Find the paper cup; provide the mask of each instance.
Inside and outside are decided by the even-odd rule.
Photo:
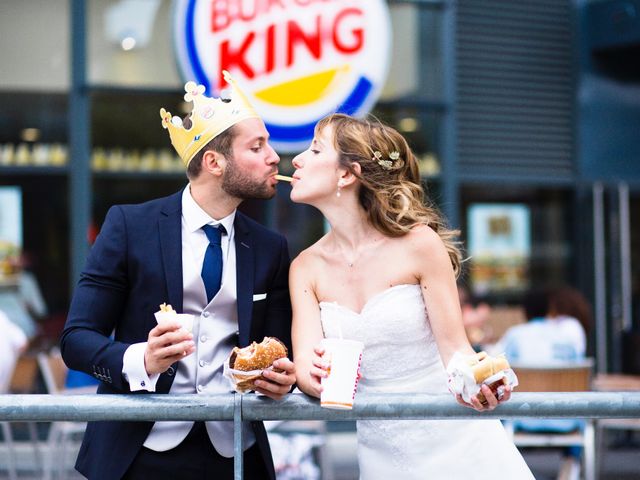
[[[193,314],[179,314],[172,312],[165,312],[159,311],[154,314],[158,324],[168,321],[177,321],[183,328],[189,332],[191,332],[193,328],[194,318]]]
[[[330,365],[328,376],[321,379],[322,390],[321,395],[321,406],[326,408],[341,409],[352,409],[359,378],[359,370],[364,344],[356,340],[332,339],[322,339],[322,344],[325,349],[324,359],[329,359]]]

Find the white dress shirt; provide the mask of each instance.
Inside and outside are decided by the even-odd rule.
[[[11,381],[17,361],[21,352],[28,343],[28,339],[22,330],[17,326],[0,310],[0,329],[3,333],[0,337],[0,394],[4,394],[8,393]]]
[[[178,362],[170,393],[191,393],[206,394],[231,392],[231,386],[222,373],[224,362],[237,342],[238,329],[237,308],[236,263],[234,236],[235,211],[219,221],[214,220],[199,207],[186,187],[182,197],[182,228],[183,311],[178,313],[189,313],[194,315],[193,334],[196,351]],[[207,224],[215,226],[222,223],[227,233],[221,239],[223,266],[221,289],[207,305],[206,291],[201,276],[202,265],[209,242],[201,227]],[[123,371],[132,391],[141,390],[154,391],[159,375],[148,376],[144,364],[144,354],[147,342],[141,342],[130,346],[124,354]],[[180,444],[190,431],[193,422],[156,422],[143,446],[156,451],[166,451]],[[233,421],[218,422],[207,422],[206,427],[213,445],[222,456],[233,457]],[[249,448],[256,441],[249,424],[244,424],[245,448]]]

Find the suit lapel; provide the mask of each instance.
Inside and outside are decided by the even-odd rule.
[[[167,202],[160,215],[159,222],[160,245],[168,297],[168,302],[180,313],[183,309],[183,289],[182,266],[182,231],[181,226],[182,212],[181,208],[182,202],[182,190],[176,194],[168,197]],[[177,362],[166,372],[161,374],[156,385],[156,391],[162,393],[168,393],[172,384],[177,366]]]
[[[163,210],[159,220],[159,228],[161,251],[168,295],[168,302],[173,306],[176,311],[181,312],[183,308],[182,254],[181,221],[181,191],[176,198],[172,195],[167,203],[167,207]]]
[[[249,228],[241,213],[237,211],[235,223],[236,270],[237,284],[237,300],[239,331],[239,346],[245,346],[249,344],[253,302],[254,266],[254,251]]]

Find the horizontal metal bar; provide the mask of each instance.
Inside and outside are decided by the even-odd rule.
[[[116,395],[85,395],[0,395],[0,421],[85,421],[108,420],[137,421],[186,420],[233,420],[234,412],[234,395],[225,395],[206,396],[193,394],[183,395],[163,395],[159,394],[139,395],[128,394]]]
[[[244,395],[240,404],[243,420],[323,420],[390,419],[394,418],[411,419],[514,418],[532,417],[541,418],[640,418],[640,392],[577,392],[573,393],[514,393],[511,400],[490,412],[480,412],[458,405],[450,395],[408,394],[358,394],[353,410],[333,410],[320,407],[318,400],[302,394],[293,394],[280,401],[254,395]],[[234,395],[125,395],[118,395],[0,395],[0,421],[94,421],[98,420],[143,421],[198,420],[234,420]]]
[[[550,418],[633,418],[640,417],[640,392],[577,392],[575,393],[513,393],[510,401],[501,405],[493,411],[479,412],[457,404],[451,395],[407,394],[376,394],[358,395],[352,410],[341,411],[324,409],[319,406],[317,401],[301,395],[291,395],[277,403],[256,396],[245,396],[243,400],[243,420],[321,420],[389,419],[393,418],[412,419],[424,418],[435,419],[447,419],[476,417],[483,418],[516,418],[527,417]]]

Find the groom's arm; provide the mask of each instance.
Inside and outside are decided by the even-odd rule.
[[[126,258],[125,252],[127,241],[124,215],[120,207],[112,207],[107,214],[102,229],[91,250],[72,299],[68,316],[61,338],[61,351],[65,362],[69,368],[87,373],[106,383],[111,387],[124,392],[129,391],[129,387],[122,375],[123,356],[129,344],[114,341],[110,338],[118,319],[122,316],[128,293],[128,284]]]

